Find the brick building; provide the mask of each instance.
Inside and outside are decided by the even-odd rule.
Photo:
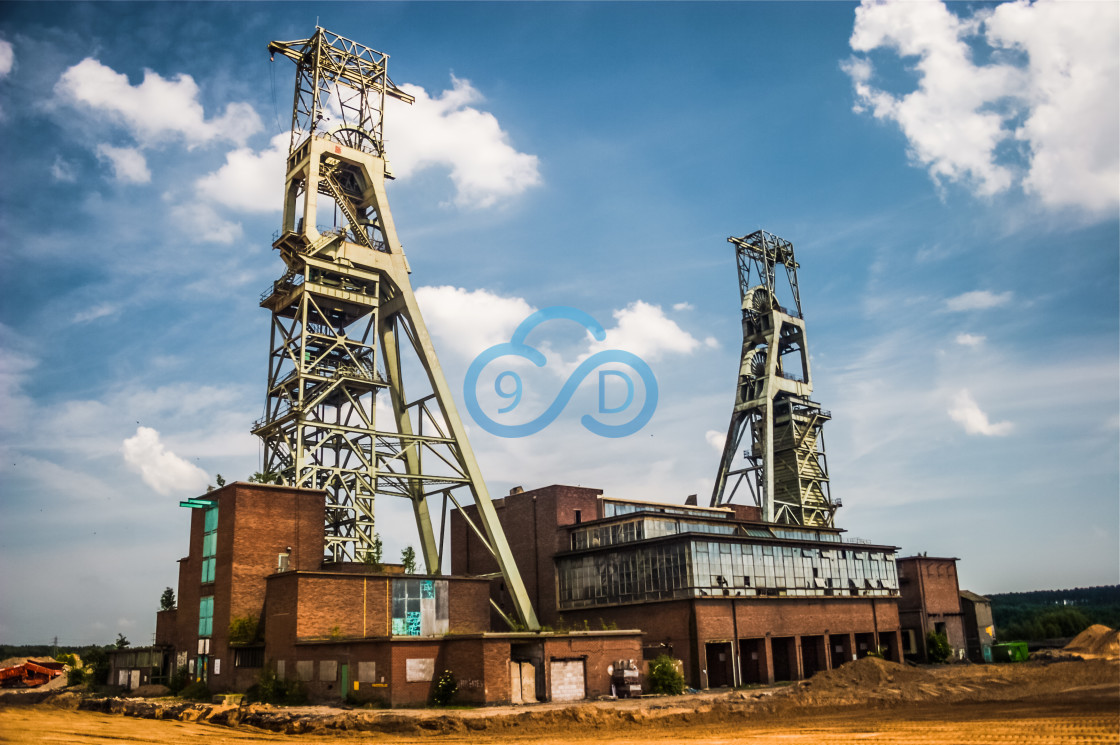
[[[977,663],[992,662],[992,647],[995,642],[995,632],[994,621],[990,599],[963,589],[960,593],[960,599],[967,649],[968,659]]]
[[[897,559],[900,592],[899,603],[899,615],[903,636],[903,650],[906,658],[929,662],[926,634],[933,632],[945,634],[952,649],[952,659],[965,659],[967,646],[956,566],[957,558],[918,556]]]
[[[704,687],[800,679],[880,649],[888,659],[900,660],[901,650],[895,547],[845,541],[842,530],[762,523],[757,508],[738,505],[716,508],[613,499],[592,488],[552,486],[528,492],[517,490],[494,504],[539,619],[552,626],[641,628],[646,660],[664,651],[683,661],[689,684]],[[453,510],[451,526],[451,574],[486,574],[497,569],[460,512]],[[507,609],[510,602],[500,581],[494,579],[491,591],[495,603]]]
[[[312,700],[376,701],[391,706],[423,704],[430,700],[435,680],[444,669],[452,670],[460,682],[459,702],[480,704],[542,700],[569,700],[610,693],[612,664],[640,657],[640,631],[587,630],[556,634],[495,632],[490,629],[490,580],[470,577],[403,574],[403,568],[323,561],[325,496],[322,491],[237,482],[181,504],[192,509],[188,556],[180,560],[178,608],[158,613],[155,652],[166,660],[165,667],[182,668],[215,691],[244,691],[259,680],[264,669],[302,682]],[[132,680],[126,667],[133,659],[126,654],[117,654],[113,680]]]

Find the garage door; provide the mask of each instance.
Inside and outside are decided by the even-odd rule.
[[[585,660],[552,660],[550,668],[551,676],[551,685],[550,700],[555,701],[567,701],[580,700],[586,697],[585,680]]]

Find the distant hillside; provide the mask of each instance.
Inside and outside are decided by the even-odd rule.
[[[1093,624],[1101,624],[1114,628],[1120,627],[1120,585],[994,594],[987,596],[991,599],[998,640],[1002,641],[1019,640],[1038,640],[1071,637]]]

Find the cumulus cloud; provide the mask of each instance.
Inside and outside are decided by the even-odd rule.
[[[148,183],[151,179],[151,174],[144,156],[137,148],[120,148],[101,143],[96,150],[98,157],[107,162],[112,166],[116,180],[123,183]]]
[[[387,148],[395,174],[402,179],[431,167],[447,167],[456,190],[454,202],[459,207],[490,207],[541,183],[538,156],[519,152],[514,148],[494,115],[471,106],[482,101],[482,96],[468,81],[452,76],[452,88],[434,97],[421,87],[406,84],[401,87],[417,98],[413,105],[396,104],[386,124]]]
[[[945,300],[945,307],[947,311],[958,312],[980,310],[1003,306],[1009,303],[1012,298],[1012,292],[1008,291],[1000,293],[995,293],[985,290],[967,292]]]
[[[227,220],[219,215],[211,205],[200,202],[189,202],[172,207],[170,211],[171,217],[189,239],[197,243],[213,243],[229,245],[243,236],[242,226],[238,223]]]
[[[199,88],[191,76],[182,74],[168,80],[152,70],[145,70],[143,81],[137,85],[130,84],[126,75],[117,72],[93,58],[87,58],[64,71],[55,87],[55,93],[62,101],[100,113],[124,126],[141,145],[147,147],[178,139],[191,146],[222,140],[242,143],[249,137],[262,129],[261,121],[251,106],[243,102],[230,102],[221,116],[207,118],[199,98]]]
[[[976,335],[969,333],[959,333],[955,339],[956,343],[963,346],[974,347],[980,346],[985,342],[986,338],[984,335]]]
[[[963,389],[955,394],[948,412],[951,419],[961,425],[968,434],[976,434],[986,436],[1003,436],[1009,434],[1013,428],[1013,424],[1007,421],[995,423],[990,422],[987,414],[981,409],[968,390]]]
[[[675,303],[672,307],[674,311],[680,312],[693,310],[694,306],[690,303],[686,301]]]
[[[208,476],[203,470],[186,461],[167,449],[161,441],[159,432],[149,427],[139,426],[135,435],[124,440],[122,444],[123,457],[129,467],[140,474],[144,482],[160,494],[165,495],[175,492],[190,493],[198,493],[205,489],[208,483]]]
[[[624,308],[613,312],[616,324],[613,328],[605,329],[606,335],[604,341],[592,343],[591,353],[606,349],[618,349],[631,352],[649,362],[667,353],[687,354],[698,348],[702,343],[680,327],[677,323],[666,317],[661,307],[638,300]],[[713,339],[704,342],[709,346]]]
[[[275,135],[266,148],[259,151],[248,148],[238,148],[228,153],[224,165],[216,171],[201,178],[195,184],[197,194],[202,198],[225,206],[234,210],[246,212],[270,212],[279,210],[282,206],[283,186],[285,174],[285,163],[288,152],[289,134],[283,133]]]
[[[727,436],[726,432],[724,432],[713,430],[707,430],[705,433],[705,441],[717,452],[722,453],[726,442]]]
[[[504,297],[483,289],[473,290],[451,286],[425,287],[416,288],[415,293],[424,318],[433,336],[438,336],[440,352],[446,349],[470,360],[489,347],[508,341],[516,327],[536,309],[520,297]]]
[[[876,68],[867,56],[855,56],[843,66],[854,84],[857,111],[868,110],[875,118],[896,123],[908,139],[912,158],[927,169],[936,183],[960,182],[984,196],[1003,192],[1017,184],[1050,207],[1076,206],[1093,213],[1112,213],[1120,202],[1120,75],[1117,62],[1119,6],[1113,3],[1012,2],[962,17],[940,3],[864,2],[857,10],[850,46],[859,54],[888,49],[911,63],[918,78],[917,88],[906,94],[894,94],[875,85]],[[975,49],[991,53],[988,61],[977,63]]]

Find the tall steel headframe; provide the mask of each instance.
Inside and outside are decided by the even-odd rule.
[[[290,485],[327,491],[326,555],[333,560],[366,559],[375,548],[374,507],[378,495],[411,500],[427,572],[441,574],[446,519],[451,505],[461,507],[472,499],[480,517],[471,526],[494,556],[523,627],[539,627],[421,315],[409,279],[410,270],[395,229],[385,192],[386,165],[380,132],[386,96],[409,102],[413,99],[390,82],[385,71],[386,56],[319,28],[310,40],[271,43],[268,48],[296,60],[297,69],[292,146],[287,159],[283,224],[274,241],[287,270],[261,297],[261,305],[273,313],[265,416],[252,429],[264,442],[264,470]],[[337,127],[319,127],[318,111],[340,108],[344,115]],[[432,513],[439,516],[438,541]]]
[[[743,341],[735,401],[711,502],[713,507],[729,503],[744,484],[766,521],[799,525],[832,527],[837,506],[830,496],[822,427],[832,416],[809,398],[813,390],[805,328],[797,280],[797,266],[792,243],[761,230],[741,238],[727,238],[735,246],[741,302]],[[736,457],[743,446],[742,459]]]

